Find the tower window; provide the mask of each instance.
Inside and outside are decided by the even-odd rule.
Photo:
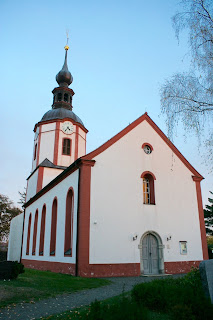
[[[148,178],[143,178],[143,192],[144,204],[150,204],[150,182]]]
[[[64,101],[67,102],[68,102],[68,94],[66,92],[64,95]]]
[[[34,153],[34,161],[36,159],[37,151],[37,143],[35,144]]]
[[[61,101],[62,99],[62,93],[58,93],[58,101]]]
[[[63,145],[62,154],[65,155],[71,155],[71,140],[66,138],[64,139],[63,140]]]

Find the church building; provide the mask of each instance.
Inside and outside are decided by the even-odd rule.
[[[203,178],[184,157],[146,113],[137,119],[94,151],[86,154],[87,129],[81,119],[74,113],[72,104],[74,92],[69,86],[74,81],[67,65],[67,55],[69,47],[65,45],[65,60],[62,69],[56,76],[58,86],[52,91],[53,95],[52,109],[46,112],[34,128],[34,138],[32,170],[27,180],[27,193],[24,214],[13,219],[11,226],[8,260],[18,260],[17,253],[20,252],[21,261],[26,267],[70,274],[85,277],[130,276],[148,275],[170,273],[185,273],[208,257],[200,184]]]

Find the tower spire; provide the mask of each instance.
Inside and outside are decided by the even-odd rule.
[[[65,58],[64,63],[62,68],[56,76],[56,80],[59,85],[59,87],[67,87],[72,83],[73,79],[73,78],[69,70],[68,71],[67,58],[67,53],[69,49],[68,42],[69,39],[68,34],[68,30],[67,32],[67,43],[64,48],[65,50]]]

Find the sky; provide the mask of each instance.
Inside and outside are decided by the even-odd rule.
[[[186,33],[183,34],[178,44],[172,25],[171,18],[178,10],[178,0],[154,0],[150,1],[138,0],[83,0],[79,1],[67,0],[30,0],[0,0],[0,38],[1,48],[0,52],[1,70],[0,80],[1,96],[0,139],[1,154],[0,159],[0,193],[8,196],[16,204],[20,197],[18,191],[23,191],[26,186],[26,178],[30,175],[33,151],[34,126],[51,107],[53,97],[51,92],[57,85],[55,78],[64,61],[64,47],[66,43],[66,30],[69,30],[69,40],[68,65],[74,79],[71,87],[75,93],[73,100],[73,111],[81,118],[89,132],[87,136],[87,152],[92,151],[146,112],[166,135],[165,116],[161,114],[159,89],[165,80],[177,72],[187,71],[190,67],[190,59]],[[203,158],[204,149],[198,149],[199,143],[193,135],[185,136],[180,125],[173,140],[175,145],[186,158],[205,178],[202,182],[203,204],[207,204],[209,190],[213,191],[213,176]]]

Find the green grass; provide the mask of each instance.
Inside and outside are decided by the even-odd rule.
[[[70,275],[54,273],[47,271],[41,271],[30,269],[25,269],[24,273],[19,275],[17,279],[8,281],[0,280],[0,308],[5,307],[9,305],[14,304],[21,302],[31,302],[36,301],[40,299],[44,299],[48,297],[53,297],[59,294],[70,293],[81,290],[95,288],[106,285],[111,282],[109,280],[94,278],[85,278],[75,277]]]
[[[99,305],[102,310],[103,308],[106,318],[107,319],[113,319],[116,313],[120,313],[122,320],[136,319],[139,320],[172,320],[168,315],[164,313],[154,312],[150,310],[143,308],[143,310],[140,310],[140,317],[135,318],[130,316],[131,308],[131,297],[130,292],[128,292],[115,297],[109,298],[100,302],[96,302],[88,306],[78,308],[68,311],[42,318],[42,320],[69,320],[67,319],[76,320],[88,319],[98,319],[96,320],[106,319],[101,316],[94,313],[94,309]],[[129,311],[128,315],[125,311],[125,318],[120,308],[125,308],[124,303]],[[110,315],[106,315],[109,309],[111,309]],[[91,309],[93,309],[93,314],[91,318]],[[94,307],[95,303],[98,305]]]

